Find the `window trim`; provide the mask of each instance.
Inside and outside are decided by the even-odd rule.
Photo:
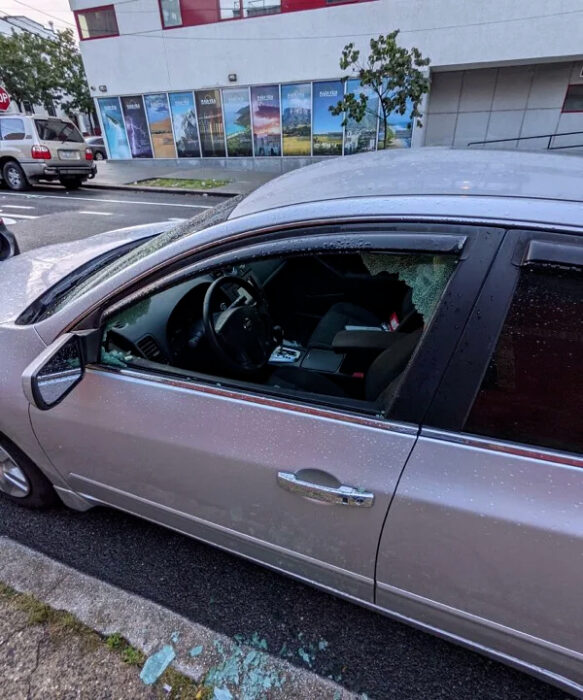
[[[99,6],[77,10],[74,13],[78,34],[80,41],[86,41],[98,39],[114,38],[120,36],[118,22],[114,4],[109,4],[107,5]],[[116,34],[105,34],[97,36],[83,37],[79,20],[80,15],[95,13],[104,10],[112,10],[115,21],[116,30]]]
[[[281,238],[275,238],[273,233],[259,235],[241,245],[241,241],[235,241],[225,247],[220,246],[214,255],[202,252],[194,260],[182,261],[178,269],[174,266],[159,272],[152,281],[145,280],[117,295],[113,295],[95,311],[76,324],[77,328],[89,327],[102,329],[107,319],[144,296],[177,284],[184,278],[203,273],[209,269],[227,265],[244,257],[269,257],[320,250],[328,252],[363,248],[363,241],[369,241],[372,248],[407,252],[458,253],[460,259],[465,261],[470,251],[474,251],[461,274],[461,267],[456,268],[446,287],[443,299],[449,298],[451,302],[444,314],[444,303],[440,303],[439,312],[425,330],[421,341],[415,350],[387,420],[402,423],[419,425],[434,395],[463,327],[462,321],[469,315],[476,295],[502,239],[504,228],[493,229],[478,225],[396,223],[389,221],[385,224],[343,224],[292,228],[283,230]],[[364,402],[380,416],[387,416],[386,407],[379,403]],[[461,304],[452,302],[466,289],[467,297]],[[319,403],[310,395],[300,400],[314,406]],[[346,245],[349,241],[337,235],[339,230],[350,236],[350,246]],[[346,410],[354,410],[354,406],[348,398]],[[323,230],[329,235],[315,235],[314,231]],[[97,347],[91,362],[100,366],[96,359]],[[335,404],[338,408],[342,402],[334,397]],[[236,393],[237,389],[229,383],[230,390]],[[283,392],[277,389],[277,396],[282,397]],[[461,240],[464,244],[463,249],[459,249]],[[223,385],[227,384],[224,378],[220,378]],[[100,331],[98,345],[102,343]],[[416,246],[414,234],[418,233]]]
[[[583,83],[570,83],[567,87],[561,110],[561,113],[570,114],[583,113],[583,109],[565,109],[565,107],[567,100],[570,87],[580,87],[583,91]]]

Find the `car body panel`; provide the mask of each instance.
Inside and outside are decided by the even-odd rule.
[[[583,606],[579,603],[583,574],[583,457],[566,465],[562,455],[469,437],[462,443],[458,436],[426,430],[415,446],[389,512],[379,550],[376,603],[390,608],[395,592],[457,612],[460,618],[484,621],[473,631],[478,642],[487,645],[492,628],[503,627],[513,639],[510,644],[535,666],[553,656],[554,671],[568,675],[583,686]]]
[[[96,235],[88,238],[42,247],[17,255],[1,263],[0,286],[0,324],[13,321],[36,299],[64,277],[98,256],[130,242],[155,235],[174,226],[175,222],[167,222],[129,227]]]

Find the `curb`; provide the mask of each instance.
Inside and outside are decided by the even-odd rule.
[[[145,186],[112,184],[98,184],[87,181],[83,183],[83,187],[89,187],[97,189],[134,191],[139,192],[170,193],[191,194],[230,198],[237,196],[242,193],[220,191],[222,192],[216,192],[212,190],[203,190],[180,188],[149,187]]]
[[[252,638],[238,642],[173,612],[153,602],[75,570],[6,537],[0,537],[0,575],[2,582],[19,592],[30,594],[55,609],[69,612],[87,626],[107,636],[117,632],[132,645],[149,656],[170,646],[175,655],[174,668],[199,683],[203,680],[208,687],[218,689],[229,687],[233,694],[224,696],[248,700],[288,700],[292,698],[317,698],[321,700],[354,700],[359,697],[331,681],[303,668],[295,666],[282,657],[268,653],[266,641],[254,633]]]

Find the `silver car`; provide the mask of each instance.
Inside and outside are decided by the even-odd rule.
[[[103,503],[167,526],[494,657],[583,696],[583,162],[577,157],[540,154],[422,149],[378,153],[324,162],[283,176],[243,199],[233,199],[177,227],[156,225],[123,230],[11,257],[0,264],[0,372],[1,490],[14,501],[37,508],[60,500],[79,511]]]

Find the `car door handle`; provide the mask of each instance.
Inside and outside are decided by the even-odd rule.
[[[288,491],[299,494],[305,497],[328,503],[342,505],[364,507],[372,507],[374,500],[374,494],[352,486],[342,485],[335,487],[324,486],[300,479],[293,473],[289,472],[279,471],[277,475],[277,481],[279,486]]]

